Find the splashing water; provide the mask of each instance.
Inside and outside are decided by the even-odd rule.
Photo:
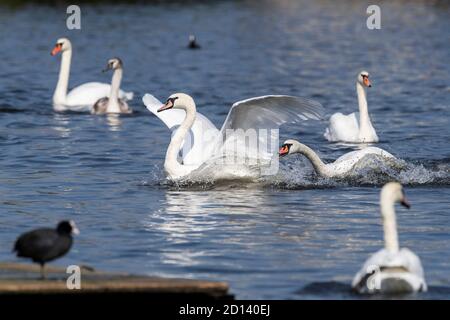
[[[403,184],[411,186],[426,185],[450,185],[450,173],[448,164],[444,163],[429,165],[421,163],[414,163],[399,159],[384,159],[376,155],[367,155],[354,166],[346,177],[340,178],[323,178],[316,175],[310,163],[302,157],[286,163],[281,170],[282,179],[278,178],[274,185],[284,188],[294,189],[299,188],[318,188],[344,186],[380,186],[390,181],[398,181]]]
[[[320,177],[315,172],[309,161],[302,157],[293,158],[281,162],[279,172],[272,176],[260,176],[258,168],[250,166],[231,169],[248,173],[243,176],[229,174],[229,170],[225,171],[219,166],[207,166],[198,173],[179,180],[173,181],[164,178],[161,167],[155,167],[152,171],[152,176],[150,184],[158,184],[165,187],[172,188],[206,190],[227,187],[231,188],[236,185],[250,187],[268,187],[284,189],[303,189],[326,188],[353,186],[380,186],[390,181],[398,181],[405,185],[413,186],[428,185],[450,185],[450,166],[446,163],[435,161],[431,164],[415,163],[399,159],[387,159],[374,155],[367,155],[358,162],[345,177],[333,178]]]

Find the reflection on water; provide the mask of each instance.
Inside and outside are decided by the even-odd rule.
[[[109,129],[112,131],[120,131],[122,122],[119,114],[108,114],[106,115],[108,126],[109,124]]]
[[[214,223],[216,223],[214,219],[210,219],[212,211],[214,215],[222,215],[228,218],[232,221],[234,216],[240,217],[252,214],[259,208],[271,207],[267,202],[271,200],[264,196],[265,192],[259,189],[246,189],[235,191],[232,190],[219,192],[213,191],[200,192],[196,191],[192,192],[186,191],[167,191],[165,194],[165,200],[163,208],[151,215],[152,222],[148,222],[148,227],[155,228],[164,232],[172,239],[181,239],[185,237],[189,238],[193,233],[201,236],[203,232],[215,228]],[[245,228],[245,221],[240,225]]]
[[[56,123],[56,125],[52,127],[58,133],[61,138],[66,138],[70,137],[71,130],[69,126],[69,122],[70,118],[68,115],[57,113],[56,112],[53,116],[54,120]]]

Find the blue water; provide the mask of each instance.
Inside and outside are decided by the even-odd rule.
[[[139,6],[82,6],[82,31],[68,31],[65,27],[65,7],[32,6],[13,9],[0,6],[0,261],[16,261],[10,251],[17,234],[38,226],[50,226],[65,218],[75,219],[81,231],[70,253],[54,265],[85,264],[100,269],[163,276],[227,281],[237,298],[277,299],[358,298],[348,292],[351,279],[367,257],[383,245],[381,222],[378,206],[380,186],[391,179],[402,181],[413,208],[397,208],[400,244],[415,251],[421,258],[430,288],[429,293],[405,297],[450,299],[450,119],[450,45],[450,6],[401,1],[382,2],[382,30],[367,30],[365,10],[368,4],[361,1],[254,1],[179,3]],[[356,110],[355,77],[362,68],[370,72],[373,86],[368,93],[369,110],[381,141],[378,146],[394,154],[408,165],[400,172],[384,167],[369,172],[364,169],[351,181],[324,181],[313,176],[310,166],[300,157],[284,158],[277,178],[256,184],[239,183],[176,187],[165,182],[161,168],[170,136],[168,129],[142,105],[141,98],[147,91],[162,100],[174,92],[186,92],[194,97],[199,110],[220,127],[232,103],[245,98],[267,94],[289,94],[313,98],[324,104],[328,115],[338,111],[349,113]],[[82,114],[53,112],[51,102],[61,57],[51,57],[49,53],[58,37],[69,36],[74,48],[70,82],[72,86],[89,81],[109,82],[111,75],[100,72],[109,57],[120,56],[124,63],[123,89],[134,91],[136,97],[130,104],[136,113],[118,118]],[[328,143],[323,137],[326,121],[282,127],[282,138],[295,138],[313,147],[328,162],[355,147]],[[194,51],[185,49],[188,33],[195,33],[203,49]]]

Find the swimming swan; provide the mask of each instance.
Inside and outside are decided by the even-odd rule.
[[[367,143],[378,142],[379,140],[375,130],[372,125],[368,111],[368,108],[366,96],[366,88],[371,87],[371,83],[369,79],[369,74],[367,71],[363,71],[358,74],[356,86],[359,108],[359,124],[358,122],[356,112],[345,116],[341,113],[336,113],[331,116],[329,122],[329,126],[324,133],[324,137],[329,141],[338,141],[356,143]]]
[[[164,168],[167,175],[170,179],[176,179],[186,176],[209,160],[226,156],[240,155],[247,151],[260,161],[270,161],[276,153],[276,149],[272,153],[258,146],[265,146],[274,141],[274,135],[278,134],[277,129],[283,124],[289,122],[296,122],[309,119],[319,119],[323,111],[322,106],[317,102],[302,98],[290,96],[263,96],[236,102],[231,108],[220,131],[204,116],[196,111],[196,105],[192,97],[183,93],[176,93],[171,95],[163,105],[155,98],[148,94],[143,97],[143,101],[147,108],[168,126],[174,132],[165,157]],[[247,147],[246,142],[246,137],[243,133],[248,132],[249,128],[258,143]],[[181,149],[181,159],[177,158]],[[223,170],[226,165],[222,165],[219,170]]]
[[[352,151],[340,157],[332,163],[325,164],[316,153],[309,147],[295,140],[289,139],[284,142],[279,151],[280,158],[281,157],[291,154],[299,153],[304,155],[312,164],[316,173],[321,176],[329,178],[336,177],[345,177],[360,160],[367,155],[375,155],[383,157],[385,159],[396,159],[393,155],[382,149],[375,147],[367,147],[363,149],[355,151]]]
[[[54,56],[61,52],[61,63],[57,85],[53,97],[53,105],[55,111],[65,111],[69,110],[76,111],[83,111],[90,110],[92,107],[100,98],[109,96],[112,87],[108,84],[96,82],[91,82],[83,84],[74,88],[67,94],[68,89],[72,51],[72,45],[68,38],[61,38],[57,40],[56,44],[50,54]],[[133,93],[120,90],[119,93],[119,98],[126,100],[131,100],[133,97]]]
[[[384,239],[385,247],[374,254],[367,260],[361,269],[355,276],[352,282],[352,288],[359,293],[406,293],[427,291],[427,285],[424,278],[424,274],[420,259],[410,250],[406,248],[399,249],[396,221],[396,216],[394,207],[395,203],[400,203],[409,209],[410,206],[405,197],[401,184],[396,182],[389,182],[382,188],[380,204],[384,230]]]
[[[132,111],[128,105],[127,102],[119,98],[119,92],[123,71],[123,64],[120,58],[113,58],[108,61],[107,68],[102,71],[106,72],[108,70],[114,70],[111,85],[111,90],[109,98],[108,97],[104,97],[100,99],[95,103],[91,112],[95,114],[116,113],[132,113]]]

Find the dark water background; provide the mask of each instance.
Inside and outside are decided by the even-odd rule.
[[[450,8],[444,3],[434,5],[418,1],[381,1],[382,29],[377,31],[366,29],[366,2],[360,1],[234,1],[146,5],[82,6],[82,31],[68,31],[65,26],[65,7],[28,6],[17,9],[0,8],[0,261],[15,261],[10,251],[17,234],[34,227],[52,225],[64,218],[75,219],[81,230],[71,253],[54,264],[86,264],[102,269],[171,277],[184,277],[227,281],[238,298],[300,299],[311,298],[357,298],[348,293],[349,282],[368,256],[382,246],[382,231],[378,205],[380,184],[392,179],[402,181],[412,205],[411,210],[397,209],[401,246],[410,247],[421,257],[430,291],[412,298],[450,298],[450,238],[450,83]],[[330,114],[337,111],[348,113],[356,111],[355,77],[362,68],[370,71],[373,87],[368,91],[369,110],[381,141],[380,146],[408,163],[408,169],[394,173],[385,168],[369,173],[364,171],[352,181],[321,181],[311,177],[311,169],[304,160],[294,157],[283,161],[279,177],[263,185],[239,183],[178,188],[164,183],[162,165],[170,134],[160,121],[145,110],[140,98],[148,91],[162,100],[174,92],[182,91],[194,96],[199,110],[220,127],[232,103],[245,98],[267,94],[289,94],[311,97],[322,103]],[[70,113],[58,114],[52,111],[51,101],[61,58],[48,55],[58,37],[69,36],[74,47],[70,82],[72,86],[89,81],[110,81],[110,74],[100,73],[108,58],[119,55],[124,61],[123,89],[134,91],[134,115],[117,118]],[[326,121],[283,127],[282,138],[296,138],[318,150],[325,160],[332,160],[351,150],[351,146],[327,143],[322,136]],[[203,48],[197,52],[185,49],[188,33],[195,33]]]

